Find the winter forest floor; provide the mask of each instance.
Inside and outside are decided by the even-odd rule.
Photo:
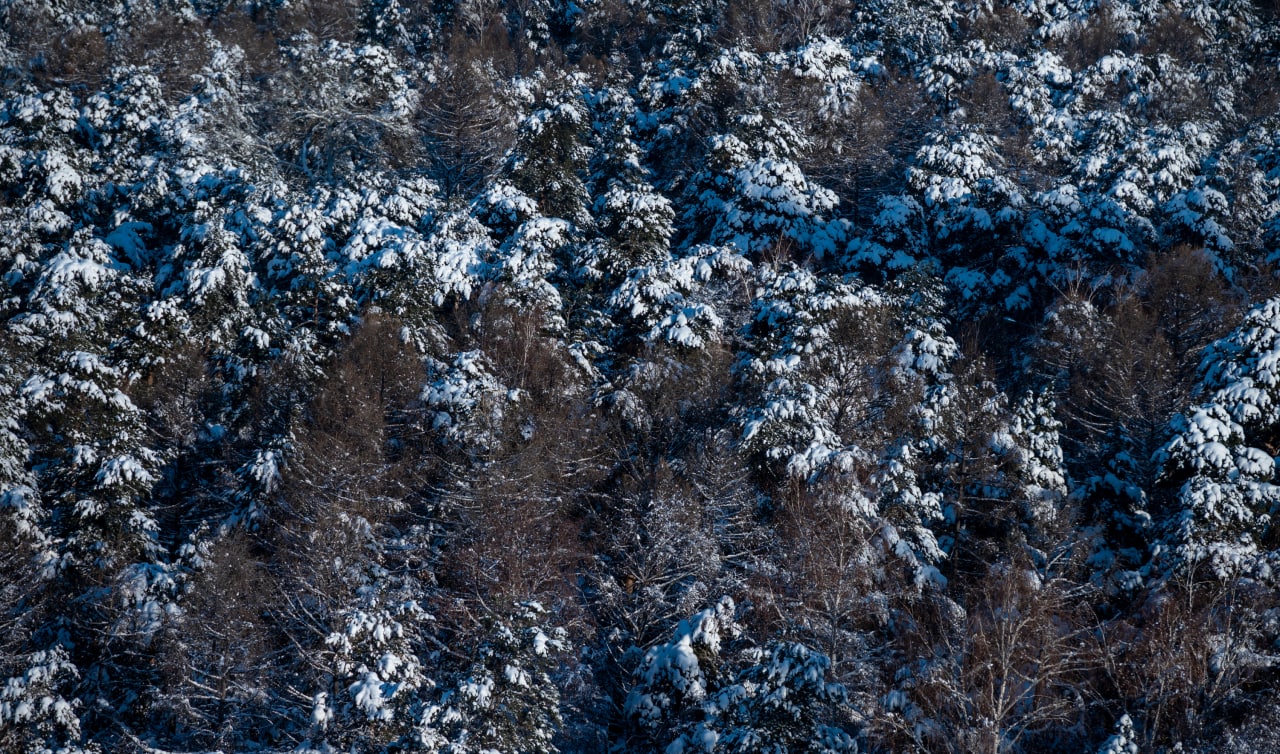
[[[1267,753],[1280,748],[1280,3],[1261,0],[0,0],[0,753],[854,754]]]

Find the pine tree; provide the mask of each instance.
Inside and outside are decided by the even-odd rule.
[[[763,466],[805,480],[828,468],[848,472],[873,460],[873,449],[859,445],[856,430],[875,420],[886,397],[876,388],[888,377],[888,352],[896,333],[884,332],[884,325],[863,326],[883,319],[894,304],[891,298],[872,288],[816,275],[801,268],[760,269],[761,289],[753,304],[751,352],[744,354],[738,368],[741,379],[759,393],[757,400],[741,410],[743,450]]]
[[[1140,749],[1135,740],[1136,736],[1131,718],[1127,715],[1122,715],[1116,725],[1117,731],[1109,737],[1098,750],[1098,754],[1139,754]]]
[[[829,216],[838,204],[838,198],[828,190],[809,181],[796,162],[805,141],[791,126],[766,115],[755,113],[739,116],[736,132],[712,138],[706,167],[690,183],[691,204],[684,221],[704,230],[710,243],[735,245],[742,253],[757,259],[769,254],[785,260],[787,253],[797,259],[810,254],[820,258],[833,255],[844,239],[845,227]]]
[[[702,715],[702,704],[717,687],[723,673],[720,657],[724,643],[741,630],[734,619],[735,605],[731,599],[723,598],[714,606],[679,622],[670,640],[647,649],[635,670],[635,684],[626,697],[625,714],[633,726],[643,750],[666,751],[687,729],[696,727]]]
[[[722,338],[723,321],[707,292],[720,289],[715,285],[750,270],[750,263],[733,248],[701,245],[680,256],[657,264],[633,268],[605,302],[614,319],[617,331],[611,335],[623,349],[634,348],[635,342],[665,343],[686,349],[700,349]]]
[[[735,683],[724,688],[708,703],[708,719],[685,745],[694,748],[710,734],[716,736],[713,752],[809,752],[827,754],[856,753],[859,747],[842,723],[846,724],[839,712],[848,699],[844,686],[827,681],[832,663],[827,657],[798,642],[773,642],[767,647],[749,652],[747,656],[752,663],[739,672]]]
[[[414,600],[399,600],[376,581],[361,588],[363,594],[350,606],[335,616],[336,629],[324,639],[330,671],[329,682],[313,696],[311,746],[328,745],[350,750],[358,745],[363,748],[387,746],[409,737],[416,722],[415,713],[420,703],[419,695],[431,689],[431,684],[424,674],[419,654],[423,652],[422,625],[430,618]]]
[[[1168,483],[1179,484],[1177,511],[1170,517],[1165,541],[1173,563],[1188,566],[1205,563],[1220,579],[1243,575],[1266,563],[1274,546],[1269,522],[1280,499],[1274,485],[1274,460],[1269,451],[1280,414],[1276,380],[1271,365],[1280,340],[1280,301],[1271,299],[1255,307],[1231,334],[1211,346],[1204,359],[1205,370],[1201,388],[1208,401],[1176,418],[1171,428],[1175,436],[1160,452]]]
[[[612,282],[619,280],[631,269],[660,263],[668,259],[674,228],[674,211],[669,200],[653,188],[649,173],[642,163],[643,155],[639,146],[634,140],[628,120],[634,116],[634,104],[621,93],[609,92],[602,99],[622,99],[606,113],[611,122],[604,126],[591,183],[594,187],[595,197],[592,207],[594,222],[602,237],[588,247],[584,266],[592,277],[603,277]]]
[[[730,651],[745,638],[733,619],[734,603],[726,597],[717,605],[680,622],[670,641],[647,650],[636,672],[637,683],[626,699],[626,713],[636,727],[641,751],[774,752],[858,752],[858,747],[846,727],[843,708],[847,701],[845,687],[827,680],[831,664],[829,658],[799,642],[774,641],[765,647]]]
[[[449,684],[445,686],[438,700],[425,706],[412,737],[415,745],[424,751],[462,754],[486,752],[556,754],[555,736],[563,724],[559,689],[550,676],[560,655],[570,650],[564,629],[545,626],[547,611],[537,602],[518,603],[510,616],[490,619],[483,642],[474,650],[472,666],[454,674]]]
[[[561,90],[548,93],[544,102],[521,120],[515,144],[507,155],[504,173],[515,188],[533,199],[542,215],[562,219],[582,228],[590,221],[589,195],[583,180],[588,155],[584,142],[589,125],[587,111],[578,92],[567,86]]]
[[[1063,424],[1054,417],[1055,403],[1049,391],[1040,391],[1026,395],[1015,404],[1009,434],[1018,455],[1014,495],[1025,506],[1024,517],[1033,526],[1051,526],[1058,517],[1069,493],[1068,482],[1063,465],[1063,454],[1059,434]]]
[[[962,298],[982,310],[993,298],[1009,310],[1020,310],[1029,304],[1032,288],[1038,283],[1033,270],[1023,269],[1017,241],[1027,202],[1021,188],[1004,174],[998,140],[976,128],[966,127],[932,134],[915,155],[915,163],[909,173],[909,183],[925,211],[936,256],[945,271],[945,279]],[[990,250],[977,255],[970,251],[978,245]]]
[[[34,752],[65,752],[69,754],[95,754],[101,749],[92,742],[84,743],[81,722],[78,716],[78,701],[74,697],[69,701],[64,694],[79,679],[79,673],[64,647],[56,646],[50,649],[38,651],[25,656],[19,674],[8,677],[0,691],[0,742],[10,749]]]

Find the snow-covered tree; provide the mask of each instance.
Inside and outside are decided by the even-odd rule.
[[[1139,754],[1141,748],[1137,745],[1133,722],[1129,715],[1125,714],[1117,721],[1116,732],[1109,737],[1098,750],[1098,754]]]
[[[0,690],[0,742],[15,750],[44,753],[94,754],[101,749],[93,742],[84,742],[78,711],[79,704],[73,695],[69,701],[65,695],[79,678],[79,672],[64,647],[56,646],[24,656],[18,674],[7,678]]]
[[[730,244],[749,256],[799,257],[812,254],[820,258],[834,254],[843,241],[844,227],[830,216],[839,202],[832,192],[810,181],[795,161],[805,141],[790,126],[767,115],[756,113],[739,116],[737,132],[713,137],[706,166],[691,181],[693,199],[685,221],[695,223],[711,243]]]
[[[674,211],[670,201],[653,187],[649,173],[642,163],[643,155],[633,136],[627,111],[634,109],[629,98],[611,108],[608,117],[613,121],[603,127],[601,136],[603,143],[592,178],[595,196],[592,209],[595,224],[603,238],[588,247],[584,265],[592,275],[620,279],[630,269],[662,262],[668,257],[674,229]],[[609,91],[602,99],[619,99],[621,95]]]
[[[1172,562],[1188,566],[1206,564],[1220,579],[1243,575],[1261,566],[1268,572],[1274,542],[1270,524],[1280,497],[1274,484],[1275,462],[1272,452],[1276,427],[1280,422],[1280,382],[1272,367],[1280,341],[1280,300],[1271,299],[1253,308],[1231,334],[1211,346],[1204,358],[1202,389],[1207,401],[1175,419],[1171,428],[1175,437],[1159,452],[1168,482],[1179,484],[1178,507],[1167,523],[1166,545]]]
[[[1047,390],[1024,395],[1015,405],[1008,432],[1009,448],[1017,453],[1013,495],[1024,505],[1026,520],[1040,524],[1052,524],[1059,514],[1069,491],[1063,464],[1063,454],[1059,433],[1064,425],[1054,417],[1055,402]]]
[[[1016,311],[1026,306],[1036,279],[1033,270],[1021,269],[1016,247],[1017,230],[1025,210],[1026,198],[1020,187],[1006,176],[998,150],[998,140],[972,127],[935,134],[917,151],[908,179],[926,213],[937,258],[942,261],[946,280],[962,298],[979,306],[995,297],[1008,309]],[[990,251],[980,254],[973,254],[970,248],[979,244]]]
[[[423,708],[412,736],[413,743],[423,751],[462,754],[486,752],[556,754],[555,738],[563,723],[559,690],[551,676],[559,658],[571,649],[564,629],[547,626],[547,610],[537,602],[518,603],[510,616],[490,619],[483,642],[475,649],[473,665],[454,676],[455,680],[447,685],[438,681],[444,693]]]
[[[751,264],[733,248],[699,245],[682,256],[651,265],[634,267],[605,303],[620,319],[618,336],[623,343],[633,343],[638,337],[641,341],[665,343],[688,349],[700,349],[723,336],[723,321],[714,304],[701,294],[714,283],[746,273]]]
[[[878,387],[888,381],[889,351],[896,339],[887,320],[894,303],[890,297],[872,288],[816,275],[804,269],[792,267],[778,270],[767,267],[760,269],[761,289],[755,300],[751,327],[752,350],[743,357],[739,369],[743,379],[760,390],[758,404],[744,410],[742,442],[744,451],[803,480],[829,467],[848,472],[873,460],[874,447],[858,447],[855,430],[877,420],[885,399]]]
[[[481,351],[459,352],[450,364],[433,365],[429,371],[430,380],[424,387],[420,399],[427,412],[428,426],[448,440],[479,448],[485,448],[501,441],[508,407],[522,400],[521,391],[505,387],[494,373],[492,363]]]
[[[1273,266],[1280,260],[1280,13],[1248,0],[758,0],[0,0],[0,540],[0,749],[29,751],[564,752],[767,752],[1093,750],[1112,732],[1111,749],[1267,750],[1267,708],[1277,684],[1276,387],[1271,375],[1280,341]]]
[[[708,738],[715,737],[711,752],[809,752],[827,754],[856,754],[858,747],[846,727],[848,723],[839,712],[847,698],[844,686],[828,681],[831,660],[801,643],[778,641],[764,648],[749,651],[746,656],[750,664],[739,672],[733,684],[725,686],[706,704],[708,717],[693,733],[680,741],[686,749],[704,747]]]
[[[636,671],[637,684],[627,697],[626,710],[641,736],[641,750],[676,752],[858,752],[843,706],[847,699],[844,687],[829,681],[830,659],[799,642],[775,641],[764,647],[734,652],[732,645],[742,640],[742,631],[733,620],[734,603],[726,597],[717,605],[680,622],[670,641],[648,649]]]
[[[313,747],[321,742],[349,749],[359,741],[361,746],[390,744],[407,737],[416,723],[415,714],[421,693],[430,689],[432,684],[424,674],[419,654],[423,650],[423,624],[430,618],[414,600],[396,601],[395,595],[385,595],[375,582],[362,588],[363,594],[353,605],[336,616],[336,629],[325,638],[331,672],[328,685],[314,695],[311,715]]]
[[[541,214],[581,226],[589,221],[589,195],[582,178],[587,166],[587,152],[584,142],[589,124],[587,111],[580,94],[571,87],[548,95],[545,102],[522,119],[516,142],[506,158],[505,172],[512,184],[534,200]]]
[[[362,168],[377,165],[382,154],[368,148],[370,143],[380,139],[402,136],[409,132],[409,119],[419,99],[410,74],[395,52],[378,44],[353,45],[335,40],[323,40],[304,34],[292,39],[287,49],[290,65],[282,87],[290,98],[283,113],[290,138],[284,147],[296,168],[312,181],[328,181],[338,176],[352,176]]]

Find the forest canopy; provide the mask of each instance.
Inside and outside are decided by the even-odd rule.
[[[548,754],[1231,753],[1280,752],[1280,54],[1280,3],[1253,0],[0,0],[0,751],[41,753]]]

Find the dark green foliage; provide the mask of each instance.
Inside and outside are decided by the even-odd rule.
[[[29,752],[731,752],[735,753],[1273,751],[1280,627],[1280,297],[1279,13],[1262,2],[1167,1],[649,0],[0,0],[0,750]]]

